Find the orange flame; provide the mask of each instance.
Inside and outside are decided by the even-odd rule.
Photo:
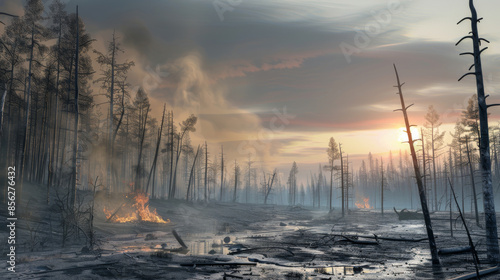
[[[361,204],[358,200],[358,202],[355,202],[356,207],[362,209],[370,209],[374,208],[370,206],[369,202],[369,198],[362,198],[363,202]]]
[[[135,209],[137,211],[126,213],[122,215],[114,214],[116,215],[112,217],[111,222],[122,223],[137,221],[144,221],[158,223],[169,223],[170,221],[169,219],[165,220],[157,214],[156,209],[150,210],[148,204],[149,198],[143,193],[136,193],[134,197],[135,204],[133,204],[131,209]],[[112,216],[113,212],[104,208],[103,210],[105,214],[107,219],[108,219]],[[122,208],[120,211],[124,212],[127,210]]]

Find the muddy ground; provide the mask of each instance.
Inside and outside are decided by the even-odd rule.
[[[99,242],[98,250],[90,252],[81,244],[66,244],[66,248],[61,248],[60,234],[57,230],[57,217],[33,191],[25,209],[19,209],[19,219],[17,224],[16,273],[8,272],[5,260],[0,263],[0,278],[5,279],[445,279],[475,271],[471,253],[441,257],[441,266],[432,266],[427,241],[409,242],[378,240],[378,244],[355,244],[343,238],[345,236],[354,241],[377,241],[373,239],[360,237],[356,240],[356,236],[415,239],[426,238],[423,220],[400,221],[393,211],[387,209],[384,216],[378,210],[357,209],[350,211],[344,218],[338,208],[331,212],[300,206],[286,206],[221,203],[187,203],[180,201],[170,201],[152,200],[149,207],[156,208],[159,215],[170,220],[168,224],[137,222],[125,224],[108,223],[101,209],[105,205],[115,208],[119,203],[119,197],[114,197],[111,204],[104,195],[97,200],[95,228]],[[449,212],[432,213],[434,230],[439,248],[466,246],[468,242],[465,231],[459,220],[454,221],[454,234],[450,236]],[[481,261],[486,258],[484,230],[475,226],[472,217],[467,216]],[[2,254],[5,258],[7,251],[7,232],[1,230]],[[171,231],[176,230],[188,248],[183,250]],[[495,274],[481,279],[498,279],[500,274]],[[6,219],[5,213],[1,211],[2,219]]]

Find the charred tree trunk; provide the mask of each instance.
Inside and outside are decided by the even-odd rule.
[[[480,226],[479,219],[478,207],[477,202],[477,196],[475,183],[474,176],[474,172],[470,155],[468,136],[465,137],[465,138],[467,157],[469,169],[470,176],[472,189],[473,193],[472,201],[474,205],[474,208],[476,223],[477,226]]]
[[[52,187],[54,179],[54,174],[57,167],[57,159],[56,146],[56,142],[59,142],[57,137],[58,125],[58,117],[59,107],[58,103],[59,97],[58,95],[59,91],[60,67],[60,57],[61,51],[60,51],[62,31],[62,20],[63,19],[59,18],[58,42],[57,43],[57,60],[56,75],[55,94],[54,117],[54,126],[52,136],[52,145],[50,154],[48,170],[47,191],[47,204],[51,203],[50,202],[50,188]]]
[[[112,174],[113,154],[114,156],[113,147],[113,125],[114,117],[113,113],[114,93],[115,58],[116,43],[115,40],[115,33],[113,32],[112,46],[111,65],[110,98],[109,120],[108,141],[108,148],[109,156],[107,166],[107,187],[109,191],[111,191],[112,179]]]
[[[75,112],[74,127],[73,155],[72,172],[72,181],[70,195],[70,206],[74,208],[76,199],[76,192],[78,184],[77,164],[78,146],[78,131],[79,109],[79,94],[78,81],[78,77],[79,47],[79,26],[78,9],[78,5],[76,8],[76,30],[75,65],[75,93],[74,108]]]
[[[5,83],[4,87],[5,87],[4,91],[0,100],[0,141],[1,141],[3,134],[3,119],[5,102],[7,94],[7,86]],[[1,144],[0,147],[1,149]]]
[[[191,183],[194,175],[194,171],[196,163],[200,149],[200,146],[198,145],[197,151],[194,158],[193,163],[190,174],[186,196],[186,201],[190,200],[189,199],[191,188]]]
[[[384,215],[384,172],[383,161],[381,158],[381,214]]]
[[[276,174],[276,170],[275,170],[270,181],[270,183],[268,182],[267,184],[266,191],[265,195],[264,204],[267,204],[268,197],[272,188],[273,184]]]
[[[204,197],[205,201],[208,201],[208,187],[207,183],[208,175],[208,148],[206,140],[205,143],[205,170],[204,187]],[[236,183],[235,185],[235,194],[236,192]]]
[[[220,199],[218,200],[222,201],[223,195],[224,176],[224,161],[223,146],[221,146],[221,180],[220,195]]]
[[[141,172],[140,174],[141,168],[141,162],[143,151],[143,145],[146,132],[147,121],[149,110],[149,106],[147,106],[146,111],[146,113],[143,125],[142,124],[142,129],[143,131],[139,147],[139,153],[137,162],[135,178],[134,189],[135,193],[141,189],[140,182]]]
[[[333,161],[332,159],[330,166],[330,175],[331,173],[330,180],[330,184],[329,201],[329,209],[332,210],[333,198],[333,170],[334,172],[333,165]]]
[[[344,187],[345,189],[344,182],[344,173],[343,156],[340,142],[339,145],[339,149],[341,164],[340,168],[341,172],[341,194],[342,212],[342,217],[346,216],[345,215],[345,210],[344,191]]]
[[[416,180],[419,192],[420,200],[428,237],[432,260],[432,264],[438,264],[440,263],[437,250],[430,217],[423,185],[414,145],[414,141],[411,133],[409,119],[408,120],[407,110],[411,105],[407,107],[405,104],[403,96],[402,89],[403,84],[400,83],[399,76],[395,65],[394,64],[395,75],[396,73],[398,93],[400,97],[401,106],[401,110],[403,113],[405,124],[406,132],[408,136],[408,141],[412,158]]]
[[[21,201],[23,185],[25,174],[25,152],[27,148],[26,143],[29,136],[28,131],[30,112],[30,97],[31,89],[32,67],[34,44],[34,37],[35,27],[33,23],[31,38],[30,56],[29,60],[28,81],[28,87],[26,93],[26,102],[25,117],[24,132],[24,136],[22,140],[20,159],[20,173],[19,171],[20,182],[18,190],[18,200]]]
[[[433,181],[434,201],[434,210],[437,211],[438,211],[438,204],[437,185],[437,177],[436,166],[435,157],[436,159],[435,151],[435,147],[434,130],[434,126],[432,126],[431,131],[431,143],[432,155],[433,175]]]
[[[234,175],[235,173],[234,182],[234,186],[233,199],[233,203],[236,202],[237,194],[237,190],[238,176],[237,163],[235,159],[235,166]],[[206,197],[206,193],[205,191],[205,195]]]
[[[488,42],[488,40],[479,37],[477,24],[482,18],[478,19],[476,10],[473,3],[473,0],[469,0],[469,7],[471,11],[471,17],[464,18],[459,23],[466,19],[470,20],[471,24],[471,35],[463,37],[457,44],[457,45],[463,40],[467,38],[472,39],[473,45],[473,53],[462,53],[474,56],[474,65],[475,71],[467,73],[460,78],[459,81],[464,77],[468,75],[475,75],[477,92],[479,116],[480,134],[480,163],[482,179],[483,195],[483,201],[485,216],[487,254],[489,262],[497,264],[500,260],[500,253],[498,239],[497,225],[493,191],[492,189],[491,166],[487,108],[491,106],[495,106],[500,104],[496,104],[486,105],[486,97],[484,92],[483,75],[480,55],[486,48],[480,49],[481,41]]]
[[[157,144],[156,146],[155,153],[152,165],[149,174],[146,186],[146,190],[145,193],[147,194],[149,189],[149,185],[154,169],[155,171],[158,156],[159,148],[161,143],[161,139],[164,121],[165,113],[165,109],[166,105],[164,105],[164,109],[163,111],[161,125],[159,129],[158,136]],[[153,183],[151,195],[154,199],[155,196],[155,192],[154,185]]]
[[[173,156],[174,148],[174,132],[173,119],[174,121],[173,111],[171,111],[170,114],[170,118],[169,125],[170,129],[169,130],[169,143],[170,163],[170,167],[169,186],[168,196],[169,198],[172,192],[173,178],[173,162],[174,154]]]

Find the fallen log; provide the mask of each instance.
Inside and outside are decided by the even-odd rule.
[[[275,249],[287,251],[289,253],[293,256],[296,255],[290,250],[285,248],[277,247],[260,247],[258,248],[254,248],[242,250],[238,250],[233,252],[229,252],[228,255],[233,255],[238,254],[251,252],[255,251],[268,250],[273,250]]]
[[[383,240],[401,242],[419,242],[428,240],[428,238],[412,239],[402,238],[384,237],[380,237],[375,234],[372,235],[374,236],[356,236],[358,237],[370,239]]]
[[[354,244],[365,245],[379,245],[379,243],[380,242],[376,241],[360,240],[352,239],[346,236],[342,235],[340,236],[345,239],[345,240],[350,242]]]
[[[245,279],[241,276],[233,275],[224,273],[223,278],[223,280],[226,280],[227,276],[228,278]]]
[[[299,267],[303,267],[303,265],[290,265],[282,263],[275,261],[270,260],[266,260],[255,258],[249,257],[248,260],[252,262],[265,264],[269,264],[284,267],[290,267],[294,268]]]
[[[192,267],[211,266],[256,266],[256,263],[250,262],[228,262],[224,263],[220,262],[215,262],[211,263],[181,263],[180,266],[187,267]]]
[[[171,231],[173,232],[172,233],[173,235],[181,246],[186,249],[189,247],[187,246],[186,245],[183,241],[182,239],[176,231],[175,229]]]
[[[119,263],[119,261],[115,261],[113,262],[109,262],[96,264],[92,264],[84,266],[74,266],[66,268],[59,269],[55,269],[42,271],[32,272],[32,274],[41,274],[54,272],[58,272],[72,270],[77,270],[79,269],[84,270],[101,266],[109,266],[114,264]]]
[[[417,211],[413,212],[410,211],[405,208],[406,209],[403,209],[399,212],[398,213],[394,206],[393,208],[394,210],[397,215],[399,220],[421,220],[424,218],[422,213],[418,213]]]
[[[444,248],[438,250],[438,254],[442,255],[451,254],[458,254],[472,251],[470,246],[464,246],[462,247]]]
[[[476,272],[472,272],[474,273],[471,273],[452,278],[448,280],[465,280],[477,278],[478,273]],[[496,266],[491,268],[480,270],[479,272],[479,276],[483,276],[489,274],[494,273],[500,270],[500,266]]]

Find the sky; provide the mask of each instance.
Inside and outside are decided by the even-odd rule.
[[[456,24],[462,17],[469,16],[468,1],[446,0],[437,1],[425,0],[330,0],[185,0],[181,1],[159,0],[62,0],[72,12],[77,4],[88,31],[96,41],[93,48],[104,51],[114,29],[125,51],[117,59],[134,61],[135,65],[129,74],[131,84],[144,87],[150,96],[154,115],[159,120],[164,102],[173,110],[178,121],[193,113],[199,117],[198,129],[191,137],[195,144],[207,141],[214,155],[221,144],[228,158],[243,161],[249,157],[269,168],[289,169],[293,161],[305,167],[327,162],[326,148],[330,137],[342,144],[343,151],[354,159],[364,157],[370,152],[378,154],[408,150],[408,145],[398,141],[403,121],[401,112],[393,112],[401,106],[396,92],[393,62],[397,65],[400,77],[406,83],[403,90],[407,104],[414,104],[409,111],[410,121],[420,127],[424,124],[424,116],[429,105],[433,105],[441,116],[444,130],[451,130],[475,88],[474,80],[469,77],[458,83],[458,78],[464,74],[472,63],[470,56],[459,56],[460,52],[471,51],[472,45],[469,40],[456,47],[456,42],[470,30],[469,23]],[[491,42],[483,55],[486,89],[490,103],[500,103],[500,35],[498,31],[500,2],[492,0],[475,0],[477,11],[484,19],[479,26],[479,33]],[[22,1],[0,0],[2,10],[14,13],[21,10]],[[490,124],[498,124],[498,109],[491,109]]]

